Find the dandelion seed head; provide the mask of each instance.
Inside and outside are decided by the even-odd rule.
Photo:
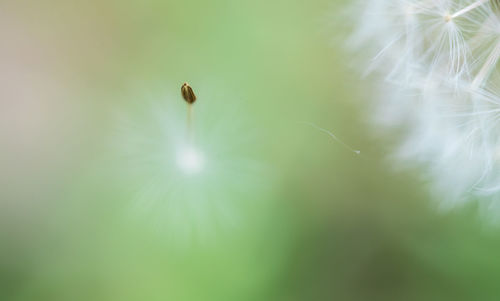
[[[425,178],[430,180],[443,201],[443,207],[452,207],[478,197],[489,197],[488,208],[500,207],[500,203],[492,207],[491,202],[500,198],[500,102],[499,78],[497,68],[500,57],[500,9],[498,0],[360,0],[352,5],[364,16],[356,19],[355,28],[347,42],[348,47],[372,59],[359,65],[362,72],[379,75],[385,79],[380,82],[380,92],[376,97],[373,121],[385,132],[393,130],[404,131],[402,142],[395,150],[392,157],[403,165],[413,165],[426,166]]]

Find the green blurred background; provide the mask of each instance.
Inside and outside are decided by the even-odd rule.
[[[0,6],[0,105],[1,164],[0,183],[0,300],[459,300],[498,300],[500,275],[500,231],[481,219],[474,205],[441,213],[417,171],[398,172],[386,157],[391,148],[386,139],[374,138],[366,111],[371,85],[348,67],[352,63],[341,42],[346,33],[342,13],[349,1],[330,0],[244,1],[229,0],[29,1],[1,1]],[[149,183],[142,173],[134,174],[137,156],[161,153],[161,147],[143,147],[138,138],[158,137],[153,117],[185,115],[179,88],[187,80],[200,98],[195,107],[197,139],[217,156],[207,167],[211,173],[192,179],[171,171],[156,187],[159,192],[148,213],[136,210],[133,187],[122,175],[130,175],[134,184]],[[312,122],[329,130],[362,153],[359,157],[304,122]],[[158,125],[172,131],[184,131],[180,123],[164,123]],[[117,134],[121,119],[120,115],[134,125]],[[132,159],[122,156],[121,151],[131,145],[136,150]]]

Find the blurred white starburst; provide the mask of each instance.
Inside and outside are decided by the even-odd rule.
[[[428,175],[446,206],[460,204],[472,198],[483,200],[484,208],[491,208],[500,194],[500,136],[500,91],[497,84],[499,79],[496,70],[500,54],[500,0],[362,0],[351,5],[348,14],[356,28],[348,39],[348,48],[371,59],[359,60],[358,68],[365,73],[381,75],[385,80],[380,82],[380,92],[376,100],[377,110],[374,119],[386,129],[405,129],[404,140],[396,154],[402,161],[427,165]]]
[[[204,155],[199,151],[195,148],[191,146],[184,146],[179,148],[177,152],[177,163],[180,171],[186,174],[195,174],[199,173],[203,170],[204,164]]]
[[[165,233],[179,243],[187,243],[211,240],[220,230],[229,230],[242,224],[247,217],[247,206],[258,207],[258,201],[264,199],[270,182],[269,169],[252,155],[252,148],[256,150],[255,137],[256,131],[245,114],[244,103],[226,99],[231,95],[216,95],[202,88],[196,88],[200,98],[193,106],[192,127],[188,132],[186,120],[187,106],[180,96],[141,95],[139,106],[126,113],[122,111],[119,118],[116,139],[113,143],[119,150],[122,174],[122,182],[130,193],[133,214],[140,217],[147,217],[157,230]]]

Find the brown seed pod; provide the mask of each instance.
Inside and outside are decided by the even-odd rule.
[[[197,98],[192,89],[189,85],[188,83],[184,83],[181,88],[181,92],[182,96],[187,103],[192,104],[196,101]]]

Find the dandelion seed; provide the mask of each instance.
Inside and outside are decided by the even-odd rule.
[[[149,97],[143,92],[135,97],[141,99],[141,105],[139,109],[123,113],[117,123],[119,127],[113,146],[119,146],[115,153],[120,154],[118,162],[122,184],[127,191],[134,206],[130,208],[131,214],[152,223],[154,229],[163,232],[177,244],[190,243],[191,239],[198,242],[211,238],[222,230],[231,230],[234,226],[247,220],[247,211],[241,210],[247,201],[253,204],[267,201],[268,184],[273,181],[266,175],[270,174],[268,166],[247,153],[248,144],[253,141],[249,131],[254,129],[243,104],[235,102],[228,104],[227,100],[229,96],[211,95],[206,89],[203,96],[211,99],[210,106],[203,102],[196,103],[200,113],[197,119],[200,134],[194,144],[186,140],[183,130],[185,122],[184,114],[185,108],[178,98],[159,94]],[[252,197],[248,197],[249,188],[252,192]],[[234,100],[234,94],[230,94],[231,99]]]

